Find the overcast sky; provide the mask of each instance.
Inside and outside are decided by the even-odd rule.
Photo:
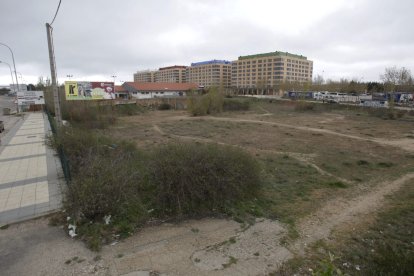
[[[110,0],[62,0],[60,10],[53,25],[55,50],[59,83],[67,80],[67,75],[73,75],[74,80],[110,81],[115,74],[117,82],[133,80],[133,73],[138,70],[151,69],[172,65],[188,65],[193,62],[215,59],[235,60],[238,56],[279,50],[303,55],[314,61],[314,76],[319,74],[326,78],[337,80],[344,78],[366,81],[377,80],[387,66],[408,67],[414,74],[414,0],[291,0],[287,1],[269,0]],[[60,0],[0,0],[0,42],[9,45],[14,51],[16,68],[25,83],[36,83],[39,76],[48,77],[50,73],[45,22],[51,22]],[[10,84],[10,68],[0,63],[0,85]],[[6,47],[0,46],[0,60],[12,64],[11,55]]]

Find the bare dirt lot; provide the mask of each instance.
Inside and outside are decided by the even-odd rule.
[[[414,183],[414,161],[413,116],[407,116],[399,120],[385,120],[363,111],[343,108],[339,109],[298,111],[292,103],[262,102],[254,102],[250,111],[222,113],[216,116],[192,117],[181,111],[154,111],[135,116],[121,118],[117,124],[103,132],[118,139],[132,140],[143,149],[149,146],[179,141],[195,141],[203,143],[217,143],[241,147],[255,156],[262,163],[265,182],[262,196],[266,202],[266,208],[251,225],[220,218],[209,218],[181,222],[176,224],[167,223],[146,227],[130,237],[116,244],[105,246],[101,253],[92,253],[78,241],[65,237],[64,230],[48,226],[46,219],[14,225],[0,231],[0,266],[11,275],[25,275],[30,270],[33,275],[193,275],[265,275],[277,272],[279,267],[289,259],[307,254],[311,244],[326,239],[333,238],[332,232],[348,231],[351,223],[353,228],[372,222],[366,217],[373,217],[381,208],[386,196],[394,193],[408,183]],[[15,240],[29,240],[33,233],[51,233],[46,237],[35,238],[27,251],[20,245],[14,253]],[[23,260],[15,261],[16,253],[24,251]],[[57,250],[45,250],[45,245]]]

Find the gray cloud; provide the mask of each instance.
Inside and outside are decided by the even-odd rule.
[[[323,73],[328,78],[353,77],[376,81],[386,66],[404,66],[414,71],[414,32],[410,30],[411,12],[414,8],[414,2],[407,0],[394,1],[352,0],[329,12],[317,13],[325,6],[317,6],[310,10],[314,15],[303,21],[296,13],[300,8],[293,10],[284,10],[281,3],[275,7],[273,1],[259,0],[253,2],[224,0],[190,1],[178,0],[132,1],[113,1],[105,0],[97,1],[63,0],[60,11],[54,25],[54,39],[59,76],[62,82],[67,74],[73,74],[75,78],[87,78],[97,77],[110,79],[111,75],[116,74],[119,80],[129,81],[136,70],[176,64],[188,64],[192,62],[215,58],[233,60],[242,55],[279,50],[302,54],[314,61],[315,73]],[[14,49],[18,70],[30,81],[36,81],[36,76],[50,76],[48,59],[45,23],[52,19],[59,0],[25,1],[2,0],[0,12],[0,42],[6,43]],[[8,69],[0,66],[0,84],[8,83],[10,79]],[[5,47],[0,47],[0,59],[11,63],[10,55]],[[262,9],[264,17],[274,13],[274,17],[265,22],[260,16]],[[258,8],[258,12],[250,13],[249,9]],[[314,3],[323,4],[322,0]]]

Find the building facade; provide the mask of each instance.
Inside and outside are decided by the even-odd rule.
[[[142,71],[137,71],[134,75],[133,73],[134,82],[154,82],[155,78],[155,71],[148,70],[144,70]]]
[[[170,98],[186,96],[187,93],[193,90],[197,90],[199,85],[192,83],[161,83],[138,82],[125,82],[121,87],[128,92],[131,98],[136,99],[166,98]]]
[[[313,61],[309,60],[305,56],[292,54],[285,52],[277,52],[267,53],[243,56],[239,56],[238,60],[232,62],[231,81],[231,86],[235,88],[251,88],[262,89],[272,87],[287,82],[298,82],[303,83],[312,81],[313,69]]]
[[[231,62],[223,60],[211,60],[202,62],[192,63],[190,67],[187,68],[187,76],[188,82],[195,83],[202,87],[208,88],[209,87],[222,87],[226,88],[231,86]]]
[[[155,75],[154,82],[159,82],[180,83],[185,83],[187,82],[186,77],[186,72],[187,66],[182,66],[174,65],[176,66],[171,66],[167,67],[159,68],[159,70],[155,72]]]

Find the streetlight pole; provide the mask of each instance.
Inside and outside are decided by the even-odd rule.
[[[114,84],[115,86],[116,77],[118,76],[115,75],[110,76],[114,79]]]
[[[1,63],[5,64],[9,67],[12,81],[13,87],[14,92],[16,93],[16,91],[17,91],[15,86],[14,85],[14,81],[12,71],[10,64],[6,63],[7,62],[0,61],[0,63]]]
[[[14,68],[15,77],[16,81],[17,91],[19,90],[19,86],[18,81],[16,68],[15,63],[14,55],[12,50],[9,46],[5,44],[0,42],[0,45],[2,45],[6,47],[10,50],[12,57],[13,64]]]

